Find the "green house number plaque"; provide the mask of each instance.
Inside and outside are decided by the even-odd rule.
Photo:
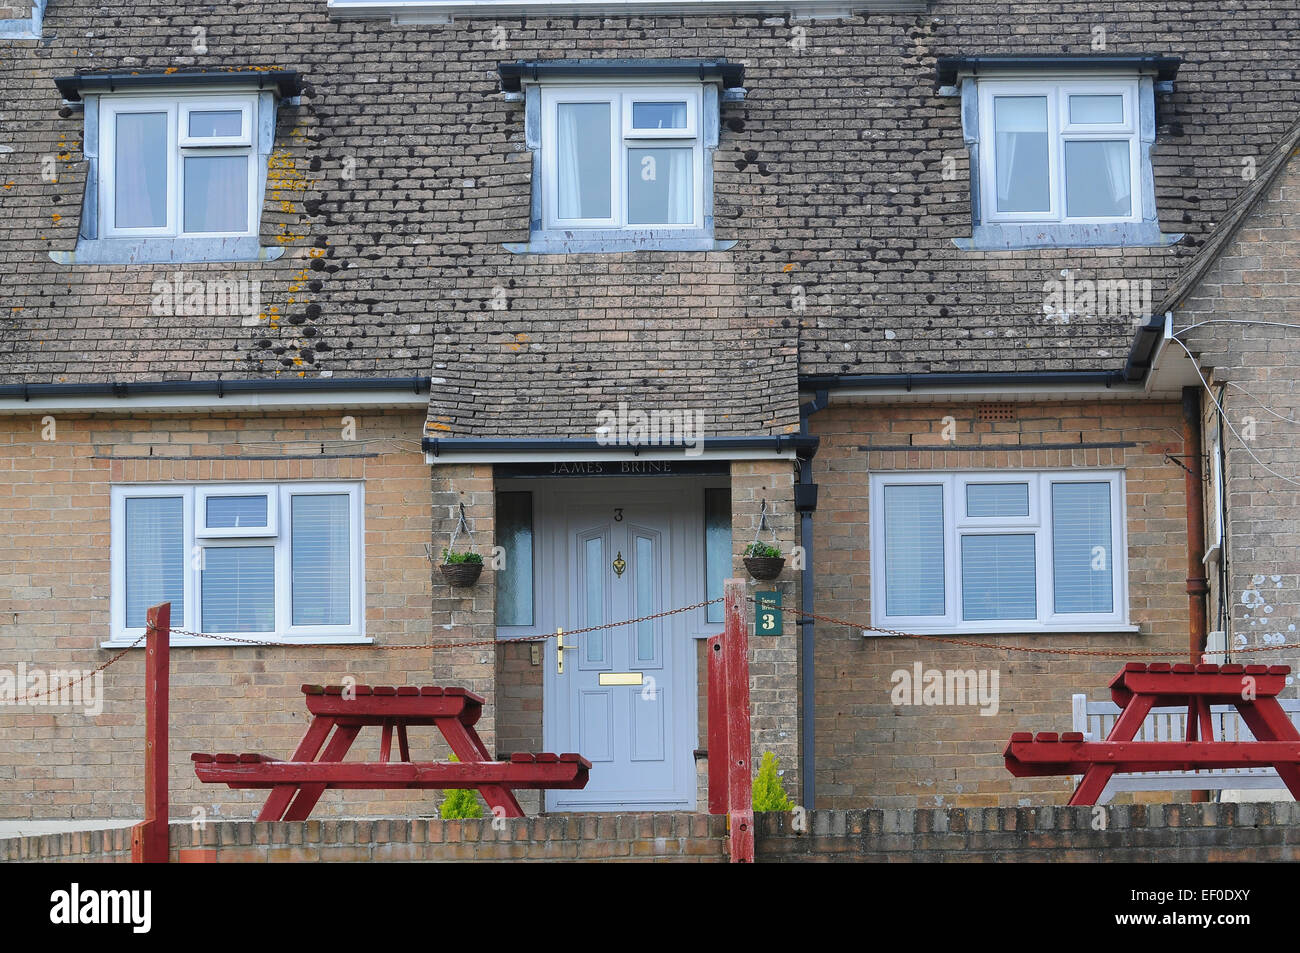
[[[781,593],[777,591],[755,593],[757,608],[755,631],[756,635],[780,636],[783,631],[783,619],[781,605]]]

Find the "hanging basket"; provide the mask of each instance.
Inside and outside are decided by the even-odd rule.
[[[743,557],[744,564],[751,577],[757,580],[766,581],[776,579],[783,570],[785,563],[784,557]]]
[[[461,588],[473,586],[477,581],[483,569],[483,562],[468,562],[464,563],[440,564],[439,568],[447,583],[454,588]]]

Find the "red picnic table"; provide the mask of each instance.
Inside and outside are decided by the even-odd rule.
[[[1121,710],[1105,741],[1086,742],[1080,732],[1013,733],[1004,753],[1006,768],[1017,777],[1083,774],[1068,804],[1093,806],[1116,772],[1184,771],[1221,768],[1273,767],[1294,797],[1300,800],[1300,734],[1277,701],[1290,670],[1289,666],[1144,663],[1129,663],[1110,683],[1112,698]],[[1186,738],[1182,741],[1137,742],[1133,740],[1152,708],[1187,707]],[[1212,704],[1234,704],[1256,741],[1214,741],[1210,708]]]
[[[302,685],[307,707],[313,718],[294,754],[287,762],[259,754],[191,754],[199,781],[226,784],[231,788],[269,788],[271,792],[257,821],[306,820],[326,789],[477,789],[496,816],[525,817],[511,789],[581,789],[587,784],[591,762],[577,754],[513,754],[508,762],[493,760],[474,728],[481,715],[484,698],[463,688],[427,686],[356,687]],[[459,762],[411,762],[407,731],[410,726],[436,726]],[[362,727],[377,726],[382,729],[379,762],[343,762]],[[393,734],[398,738],[400,761],[390,761]]]

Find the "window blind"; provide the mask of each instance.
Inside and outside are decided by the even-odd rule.
[[[887,485],[883,490],[886,588],[885,598],[886,614],[892,616],[943,616],[945,612],[943,486],[939,485]]]
[[[271,632],[275,630],[274,606],[275,580],[273,546],[205,547],[202,575],[201,625],[204,632],[220,633],[241,632]]]
[[[1055,611],[1059,613],[1098,613],[1113,611],[1111,493],[1110,484],[1103,482],[1063,482],[1052,484],[1053,568]]]
[[[347,625],[351,619],[350,507],[348,494],[303,495],[291,497],[292,523],[291,581],[293,625]]]
[[[221,496],[210,496],[206,498],[205,513],[205,525],[210,529],[247,527],[254,528],[265,528],[268,524],[268,507],[266,495]]]
[[[1030,534],[968,535],[961,539],[963,620],[1033,619],[1037,617],[1035,535]]]
[[[185,564],[184,541],[184,501],[182,497],[148,498],[128,497],[125,501],[125,626],[133,628],[146,626],[146,609],[163,602],[171,602],[171,616],[173,620],[184,620],[184,584]]]
[[[967,516],[971,518],[1006,517],[1020,517],[1029,515],[1029,485],[1025,483],[1000,483],[978,484],[971,483],[966,486],[967,504]]]

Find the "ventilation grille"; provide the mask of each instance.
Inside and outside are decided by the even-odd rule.
[[[1015,404],[1008,402],[1002,403],[986,403],[978,404],[976,408],[977,419],[981,421],[1011,421],[1015,419]]]

